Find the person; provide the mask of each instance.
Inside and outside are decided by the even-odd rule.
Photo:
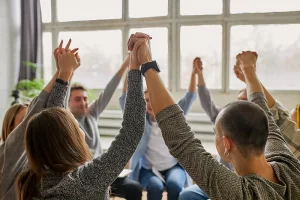
[[[72,114],[65,110],[60,108],[55,108],[47,109],[35,115],[28,124],[25,136],[25,146],[30,168],[20,176],[18,193],[21,199],[46,199],[50,198],[55,199],[109,199],[108,194],[110,184],[117,178],[130,158],[137,146],[142,136],[144,128],[145,102],[143,97],[141,73],[139,69],[140,64],[131,57],[131,62],[128,80],[128,91],[127,98],[122,126],[120,133],[115,139],[107,152],[98,157],[91,160],[92,155],[85,140],[85,134],[80,128],[79,124]],[[73,63],[76,63],[71,54],[62,52],[58,57],[59,60],[73,59]],[[137,51],[138,45],[132,51]],[[40,133],[42,128],[43,134]]]
[[[93,155],[93,158],[96,158],[103,154],[103,152],[100,141],[100,136],[98,126],[98,119],[100,115],[108,104],[116,89],[119,84],[121,79],[129,64],[130,57],[127,56],[124,62],[119,70],[111,80],[95,102],[93,102],[90,106],[86,88],[79,84],[72,84],[71,89],[68,107],[71,112],[77,120],[81,128],[85,133],[85,140]],[[141,185],[137,182],[132,180],[127,177],[118,178],[112,183],[111,188],[111,192],[112,196],[122,197],[127,199],[134,200],[140,200],[142,197],[142,189]]]
[[[130,178],[141,183],[147,192],[147,199],[156,200],[161,200],[165,186],[168,195],[168,199],[178,199],[179,194],[185,185],[190,185],[191,181],[185,171],[174,157],[170,154],[168,149],[164,142],[162,135],[154,116],[151,105],[148,92],[146,89],[144,95],[146,102],[146,119],[145,132],[138,147],[130,161],[130,168],[133,172],[131,173]],[[187,114],[196,98],[196,76],[195,67],[193,67],[188,91],[178,104],[182,109],[185,115]],[[120,108],[124,111],[125,100],[126,98],[127,79],[125,79],[122,96],[119,98]]]
[[[148,40],[134,36],[131,43],[144,43],[139,48],[138,55],[138,59],[143,66],[148,66],[148,68],[142,67],[142,73],[145,76],[153,110],[157,121],[170,152],[181,164],[187,171],[196,184],[212,199],[300,199],[299,179],[300,171],[300,163],[289,150],[282,135],[269,110],[263,89],[258,79],[254,69],[256,62],[256,57],[254,52],[243,52],[240,57],[241,62],[240,69],[244,75],[247,87],[248,101],[235,101],[225,106],[217,116],[214,128],[216,144],[217,150],[222,159],[233,164],[235,173],[225,167],[215,160],[203,147],[200,140],[196,139],[187,122],[180,107],[176,104],[160,79],[156,65],[152,61],[150,50],[150,46]]]
[[[29,120],[33,115],[39,112],[45,108],[56,107],[63,107],[65,100],[68,88],[67,82],[69,82],[71,77],[70,72],[70,66],[66,65],[61,66],[57,65],[57,69],[53,77],[37,97],[33,99],[28,107],[27,113],[24,119],[10,134],[6,141],[0,145],[0,200],[12,200],[17,199],[17,178],[20,173],[27,167],[27,158],[25,152],[24,140],[25,136],[25,130]],[[74,48],[71,52],[75,55],[77,61],[80,62],[80,56],[75,52],[79,49]],[[54,57],[62,48],[63,42],[61,42],[58,49],[57,47],[54,51]],[[66,50],[70,50],[69,49],[71,41],[70,39],[65,48]]]
[[[8,136],[23,120],[26,114],[28,108],[28,104],[14,104],[8,109],[5,115],[3,120],[2,127],[1,141],[2,143],[5,142]]]

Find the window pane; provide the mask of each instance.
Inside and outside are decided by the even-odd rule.
[[[180,14],[183,15],[207,15],[222,14],[223,2],[222,0],[209,0],[211,1],[203,0],[180,0]]]
[[[239,89],[245,86],[235,76],[232,70],[235,62],[235,56],[243,50],[252,50],[257,51],[258,54],[257,71],[259,78],[267,89],[278,90],[299,90],[300,86],[299,78],[300,74],[299,66],[300,60],[299,54],[300,50],[300,24],[289,24],[287,25],[251,25],[233,26],[231,29],[231,33],[230,68],[230,89]]]
[[[203,63],[204,73],[206,83],[209,88],[221,88],[222,54],[222,25],[205,25],[201,26],[181,26],[180,39],[180,88],[187,88],[189,84],[192,70],[193,59],[198,56],[201,57]]]
[[[129,0],[129,17],[132,18],[151,17],[163,16],[167,16],[168,14],[168,0],[150,0],[152,1],[146,0]]]
[[[122,16],[122,0],[66,0],[57,0],[57,13],[58,21],[80,21],[89,20],[110,19],[120,19]]]
[[[300,10],[300,1],[298,0],[250,0],[231,0],[230,5],[230,12],[234,14],[239,13],[258,13],[277,12],[296,11]]]
[[[51,0],[40,0],[41,10],[42,18],[42,22],[45,23],[51,22]]]
[[[73,78],[73,82],[79,82],[83,84],[87,87],[93,89],[105,88],[107,84],[120,68],[122,59],[122,35],[121,30],[108,30],[104,31],[89,31],[67,32],[61,32],[58,37],[67,41],[70,37],[72,40],[71,48],[78,47],[81,60],[81,67],[77,70]]]
[[[52,60],[52,33],[48,32],[44,32],[43,35],[43,78],[45,82],[45,83],[49,82],[53,75]]]
[[[166,28],[162,28],[158,27],[160,28],[148,28],[130,29],[130,33],[141,32],[147,33],[149,35],[153,38],[151,41],[151,48],[152,58],[157,61],[161,70],[160,76],[161,76],[166,86],[168,85],[168,29]]]

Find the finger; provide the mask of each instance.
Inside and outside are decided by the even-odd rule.
[[[61,52],[64,57],[66,54],[65,48],[64,50],[63,48]]]
[[[134,36],[134,34],[131,34],[131,35],[128,40],[127,45],[128,47],[128,51],[131,51],[133,48],[133,43],[132,45],[131,40]]]
[[[67,52],[68,49],[69,50],[70,45],[72,41],[70,38],[65,48]]]
[[[135,44],[132,51],[135,52],[137,51],[140,46],[145,45],[147,44],[147,40],[145,39],[139,39]]]
[[[63,41],[62,39],[61,41],[58,48],[59,50],[60,53],[62,51]]]
[[[143,38],[152,39],[152,37],[147,34],[140,32],[136,32],[134,35],[134,37],[139,38]]]
[[[129,50],[133,50],[135,43],[139,40],[141,40],[141,38],[137,38],[133,37],[129,40],[129,42],[128,46]]]
[[[72,50],[71,49],[71,53],[73,53],[73,54],[79,50],[79,48],[76,48]]]

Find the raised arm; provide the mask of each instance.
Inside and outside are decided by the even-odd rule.
[[[126,73],[125,82],[124,80],[123,90],[121,95],[119,99],[119,103],[122,111],[124,111],[125,105],[126,96],[128,83],[128,76]]]
[[[196,57],[193,63],[195,67],[196,73],[198,77],[198,93],[200,101],[200,103],[203,109],[210,118],[211,122],[214,123],[215,123],[216,118],[219,113],[221,109],[217,107],[213,101],[212,101],[210,93],[205,84],[205,82],[203,74],[203,68],[201,59],[198,57]]]
[[[257,54],[253,52],[243,52],[240,56],[241,63],[240,67],[243,74],[244,74],[247,87],[247,92],[249,101],[253,102],[262,108],[265,112],[268,118],[269,126],[269,134],[265,150],[266,157],[269,153],[281,155],[285,154],[292,155],[288,148],[279,128],[274,121],[273,116],[268,107],[266,98],[264,94],[264,90],[256,74],[255,69]]]
[[[200,140],[195,138],[194,134],[191,130],[186,121],[182,111],[178,105],[176,105],[173,99],[165,87],[156,70],[150,68],[145,73],[146,82],[153,110],[162,132],[165,142],[171,153],[187,171],[192,178],[209,197],[213,199],[226,199],[229,195],[233,199],[243,199],[243,197],[237,195],[241,193],[241,181],[239,177],[229,170],[220,164],[212,157],[210,153],[206,152],[201,143]],[[148,63],[152,61],[150,54],[149,46],[146,41],[145,44],[139,50],[139,60],[143,64]],[[226,187],[223,186],[230,185],[230,190]]]
[[[101,93],[97,100],[92,104],[91,104],[89,108],[89,112],[94,118],[98,118],[100,114],[101,114],[108,104],[112,97],[115,91],[118,86],[123,75],[127,69],[129,64],[129,55],[128,55],[118,71],[107,85],[104,90],[103,93]]]
[[[128,74],[128,88],[125,107],[122,126],[120,130],[120,134],[115,138],[107,152],[102,155],[102,156],[92,160],[93,161],[79,170],[79,177],[82,183],[87,183],[100,187],[96,189],[101,189],[106,190],[109,185],[116,179],[123,169],[134,152],[142,136],[144,131],[145,117],[145,101],[143,95],[143,90],[141,73],[139,69],[140,64],[136,61],[134,63],[135,58],[132,56],[130,70]],[[137,47],[131,52],[134,53],[137,51]]]

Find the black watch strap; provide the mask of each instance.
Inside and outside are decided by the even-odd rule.
[[[149,69],[153,69],[157,71],[159,74],[160,70],[159,67],[156,61],[151,61],[153,62],[146,63],[142,65],[141,70],[142,75],[144,76],[146,75],[144,75],[147,70]]]

